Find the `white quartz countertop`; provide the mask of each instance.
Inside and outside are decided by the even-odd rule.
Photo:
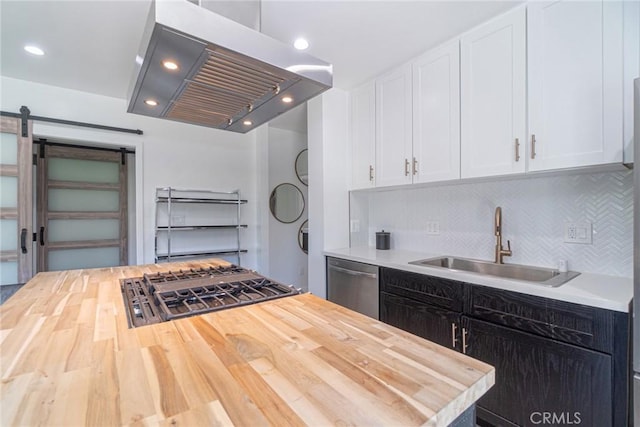
[[[412,265],[407,263],[412,261],[454,254],[443,254],[423,253],[399,250],[377,250],[371,247],[353,247],[325,251],[325,255],[359,262],[408,271],[480,285],[563,301],[622,312],[629,312],[629,308],[633,295],[633,278],[586,273],[582,274],[559,287],[553,288],[522,281],[493,277],[475,273],[460,271],[454,271],[442,268]]]

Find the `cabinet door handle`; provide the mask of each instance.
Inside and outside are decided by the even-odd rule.
[[[535,159],[536,155],[536,148],[535,150],[536,139],[535,134],[532,134],[531,137],[531,159]]]
[[[412,167],[413,171],[413,175],[416,175],[418,171],[417,166],[418,168],[418,162],[416,158],[414,156],[413,158]]]
[[[405,176],[408,176],[409,174],[409,160],[405,158]]]
[[[43,246],[44,246],[44,233],[45,229],[42,225],[39,230],[39,237],[40,245]]]
[[[515,160],[517,163],[520,159],[520,145],[519,140],[517,137],[515,140]]]
[[[462,353],[465,354],[468,346],[467,345],[466,340],[468,332],[463,326],[462,331]]]
[[[28,229],[25,228],[21,229],[21,238],[20,236],[21,244],[21,250],[22,254],[26,254],[27,252],[27,242],[26,244],[27,236],[27,230]]]
[[[452,322],[451,325],[452,343],[452,348],[456,349],[457,342],[458,340],[456,336],[457,325],[456,324]]]
[[[373,167],[371,164],[369,167],[369,179],[372,183],[373,179]]]

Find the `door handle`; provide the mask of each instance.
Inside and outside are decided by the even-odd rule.
[[[413,163],[412,167],[413,171],[413,175],[416,175],[418,172],[418,168],[417,170],[418,164],[417,158],[413,157]]]
[[[369,167],[369,180],[372,181],[373,181],[374,177],[373,176],[373,167],[371,164]]]
[[[515,160],[517,163],[520,159],[520,146],[519,139],[517,138],[515,138]]]
[[[24,227],[21,231],[21,250],[22,254],[26,254],[28,252],[27,249],[27,229],[25,228]]]
[[[41,225],[39,232],[39,237],[40,245],[43,246],[44,246],[44,232],[45,228],[42,226]]]
[[[465,354],[466,354],[467,348],[468,347],[467,344],[466,340],[468,332],[466,329],[467,328],[462,328],[462,353]]]
[[[405,159],[405,176],[408,176],[409,174],[409,161],[406,157]]]
[[[456,334],[457,326],[456,324],[452,322],[451,325],[452,342],[452,346],[455,350],[457,344],[458,338],[457,340]]]

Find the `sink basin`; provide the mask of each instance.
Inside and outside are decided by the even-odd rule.
[[[451,270],[471,272],[485,275],[524,281],[550,287],[556,287],[560,286],[579,275],[580,273],[571,271],[567,272],[560,272],[555,269],[512,264],[496,264],[492,262],[446,256],[409,262],[409,264],[430,267],[437,267]]]

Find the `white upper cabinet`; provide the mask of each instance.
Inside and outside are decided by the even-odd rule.
[[[375,84],[370,82],[352,91],[350,95],[351,126],[351,147],[352,169],[352,189],[360,189],[373,187],[375,184]]]
[[[623,138],[622,133],[622,108],[623,48],[622,3],[606,1],[559,1],[555,2],[533,2],[528,4],[529,93],[529,145],[528,150],[529,170],[545,170],[602,164],[622,161]]]
[[[356,189],[521,173],[620,163],[631,158],[633,133],[632,82],[640,71],[640,6],[637,2],[560,0],[551,2],[535,1],[522,5],[463,34],[460,39],[441,46],[353,91],[351,97],[352,188]]]
[[[412,65],[413,87],[413,159],[412,167],[413,182],[429,182],[460,178],[460,63],[459,43],[457,40],[430,51],[416,60]]]
[[[411,82],[411,65],[405,65],[377,79],[375,96],[376,100],[376,155],[375,180],[377,186],[385,186],[412,183],[412,105]]]
[[[463,35],[461,39],[461,175],[464,178],[525,172],[526,94],[526,16],[524,7],[519,7]]]

